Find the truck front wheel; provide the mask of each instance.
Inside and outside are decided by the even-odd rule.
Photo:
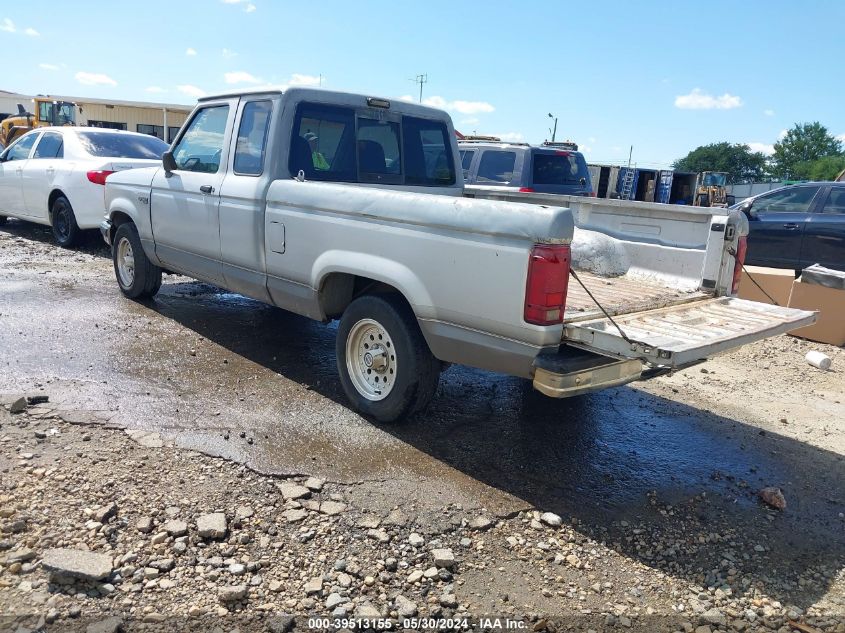
[[[123,294],[131,299],[148,298],[154,296],[160,288],[162,279],[162,270],[148,259],[141,244],[137,229],[133,223],[127,222],[118,227],[114,236],[112,252],[115,273],[119,287]]]
[[[410,308],[401,298],[390,295],[366,295],[352,301],[340,319],[336,344],[337,364],[344,392],[359,412],[380,422],[393,422],[422,410],[428,405],[436,390],[439,379],[440,363],[431,353]]]

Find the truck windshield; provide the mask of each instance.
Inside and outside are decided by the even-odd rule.
[[[582,178],[588,179],[588,172],[586,163],[580,154],[563,151],[559,151],[552,153],[535,153],[533,160],[533,184],[541,185],[580,184]]]
[[[148,159],[160,159],[162,154],[170,147],[158,138],[147,135],[123,133],[83,132],[78,135],[83,148],[88,154],[99,157]]]

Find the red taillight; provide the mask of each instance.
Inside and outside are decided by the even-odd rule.
[[[87,177],[89,181],[95,184],[101,185],[105,185],[107,176],[111,175],[115,171],[103,170],[93,170],[87,172]]]
[[[741,236],[738,241],[735,258],[735,265],[732,285],[731,294],[736,294],[738,291],[742,274],[742,268],[746,256],[747,248],[747,236]]]
[[[590,197],[597,197],[597,195],[595,191],[590,191],[588,195]]]
[[[555,151],[555,155],[562,156],[566,156],[566,157],[570,156],[570,152],[566,151],[558,150],[559,151]]]
[[[529,260],[524,309],[524,320],[529,323],[540,325],[554,325],[562,322],[567,293],[570,265],[570,245],[549,245],[537,244],[532,248]]]
[[[517,191],[527,193],[531,193],[535,191],[533,188],[529,187],[522,187]]]

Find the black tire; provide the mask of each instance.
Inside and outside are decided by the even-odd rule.
[[[162,280],[162,270],[148,259],[143,249],[137,229],[133,223],[127,222],[118,227],[114,236],[112,248],[112,257],[116,278],[121,291],[127,297],[133,299],[141,299],[153,297],[160,288]],[[131,259],[133,264],[131,276],[127,271],[126,258],[127,254]],[[129,250],[125,250],[128,244]]]
[[[5,225],[7,222],[7,216],[0,215],[0,225]]]
[[[51,220],[52,230],[56,243],[65,248],[73,247],[79,240],[81,232],[77,224],[73,210],[66,196],[60,195],[54,201],[51,207]]]
[[[353,301],[344,312],[339,323],[336,344],[337,365],[343,390],[357,411],[380,422],[394,422],[424,410],[434,395],[438,384],[441,365],[430,351],[412,311],[402,298],[394,295],[365,295]],[[356,386],[347,364],[347,342],[354,331],[360,331],[360,323],[364,320],[373,320],[384,329],[391,351],[395,351],[395,356],[388,356],[396,361],[396,372],[392,377],[391,389],[383,399],[374,400],[365,396]]]

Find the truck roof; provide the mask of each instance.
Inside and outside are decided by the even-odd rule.
[[[314,101],[355,107],[368,106],[370,100],[389,103],[388,110],[425,117],[443,119],[449,117],[445,111],[431,107],[396,98],[392,99],[373,95],[326,90],[321,88],[292,87],[287,89],[273,88],[229,91],[199,98],[197,103],[202,103],[222,98],[261,95],[278,95],[285,94],[298,99]]]

